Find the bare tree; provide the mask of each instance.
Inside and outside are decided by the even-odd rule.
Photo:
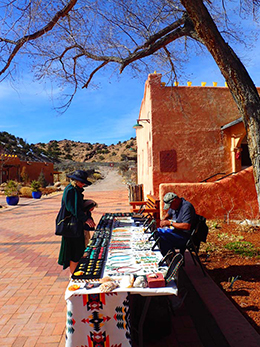
[[[0,62],[0,74],[3,78],[14,75],[20,57],[24,55],[30,58],[36,77],[40,79],[46,76],[55,78],[55,81],[73,83],[74,89],[68,103],[68,105],[79,87],[84,88],[88,87],[96,73],[111,66],[115,70],[118,66],[120,73],[130,65],[137,72],[144,70],[148,64],[159,61],[165,64],[169,77],[177,79],[176,63],[184,62],[190,52],[189,47],[195,42],[201,47],[205,47],[214,59],[226,81],[241,114],[247,133],[250,155],[252,161],[258,199],[260,204],[260,99],[255,86],[244,66],[229,44],[235,36],[240,37],[238,30],[234,31],[228,17],[227,5],[231,2],[208,0],[93,0],[78,0],[47,2],[42,0],[28,1],[17,0],[1,3],[1,13]],[[260,0],[238,0],[233,2],[233,7],[236,2],[241,12],[250,12],[257,18]],[[180,61],[180,52],[184,53]],[[221,7],[216,7],[219,2]]]

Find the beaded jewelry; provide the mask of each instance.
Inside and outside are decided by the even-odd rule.
[[[121,266],[123,267],[119,267],[115,270],[118,272],[123,270],[123,272],[124,274],[129,273],[133,273],[137,272],[141,270],[141,268],[139,268],[132,266]],[[127,270],[129,271],[124,271]]]

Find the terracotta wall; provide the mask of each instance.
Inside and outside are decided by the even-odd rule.
[[[53,173],[54,169],[53,167],[53,163],[48,162],[44,162],[20,161],[19,157],[10,156],[3,160],[2,165],[3,163],[3,170],[6,174],[7,175],[3,175],[3,181],[10,179],[16,180],[20,181],[20,176],[22,172],[23,167],[25,167],[28,175],[31,181],[33,180],[37,180],[42,170],[43,172],[46,180],[48,184],[53,184]],[[9,178],[8,176],[9,173]]]
[[[153,194],[153,165],[152,152],[153,144],[152,131],[151,133],[153,119],[151,117],[151,101],[150,82],[148,79],[145,84],[144,96],[142,102],[141,106],[142,114],[139,115],[139,119],[149,120],[150,124],[148,121],[141,121],[140,124],[144,127],[137,130],[137,134],[136,138],[137,142],[137,184],[145,184],[145,196],[148,194]]]
[[[150,124],[145,123],[143,129],[137,130],[138,170],[138,183],[144,185],[144,195],[151,193],[158,196],[160,183],[185,182],[199,182],[219,172],[228,173],[232,172],[232,155],[230,147],[230,132],[220,130],[222,126],[240,117],[237,107],[227,87],[211,87],[191,86],[166,87],[161,83],[161,74],[150,74],[146,82],[144,96],[141,106],[139,117],[141,119],[150,117]]]
[[[53,184],[53,163],[45,162],[47,163],[39,162],[21,162],[21,167],[20,171],[21,173],[24,166],[26,169],[26,171],[30,178],[30,180],[37,180],[41,172],[42,171],[48,184]]]
[[[246,131],[243,122],[241,122],[236,124],[231,127],[226,128],[223,132],[224,132],[226,140],[227,140],[227,148],[230,149],[231,153],[232,172],[236,172],[240,171],[242,167],[241,164],[241,143],[244,138],[246,135]]]
[[[214,219],[219,218],[224,219],[228,218],[233,219],[242,220],[246,218],[251,219],[259,218],[257,198],[252,171],[252,166],[236,174],[214,183],[181,183],[161,184],[160,187],[159,195],[161,202],[161,213],[163,216],[163,196],[168,192],[174,192],[189,201],[193,204],[197,213],[204,216],[209,219]]]
[[[6,155],[2,154],[0,158],[1,162],[0,170],[2,170],[2,172],[0,172],[0,176],[2,173],[2,182],[6,182],[8,179],[13,179],[17,180],[17,179],[19,176],[20,159],[16,156],[12,155]],[[9,166],[7,171],[6,165],[7,166]],[[9,178],[8,176],[9,174]],[[0,179],[1,181],[1,177]]]
[[[156,108],[153,109],[153,126],[154,148],[157,148],[154,152],[154,184],[156,193],[158,193],[159,184],[165,182],[197,182],[219,172],[223,172],[227,173],[232,172],[230,151],[227,145],[227,139],[221,132],[221,126],[237,119],[239,115],[233,100],[227,88],[205,87],[173,87],[171,88],[162,86],[153,93],[157,95]],[[176,171],[170,172],[161,172],[161,165],[159,152],[167,150],[175,150],[176,154]]]

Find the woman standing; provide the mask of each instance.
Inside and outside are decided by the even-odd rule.
[[[67,210],[80,221],[82,222],[82,229],[79,237],[73,238],[62,236],[62,238],[58,262],[58,264],[63,266],[63,269],[70,267],[70,274],[72,275],[77,267],[78,263],[84,252],[85,248],[84,228],[84,224],[87,224],[90,228],[94,228],[95,226],[93,219],[89,218],[89,216],[85,214],[84,210],[83,201],[83,191],[84,191],[83,187],[91,185],[91,182],[87,180],[88,176],[86,171],[78,170],[73,173],[69,175],[67,175],[71,180],[70,184],[66,187],[63,194],[62,201],[64,203]]]

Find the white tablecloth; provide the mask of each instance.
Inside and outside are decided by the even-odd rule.
[[[109,293],[102,293],[98,287],[87,289],[84,282],[77,281],[76,283],[71,280],[65,293],[65,299],[67,303],[66,345],[66,347],[86,347],[103,346],[108,347],[117,346],[126,347],[131,346],[130,333],[130,318],[128,293],[135,294],[140,294],[144,296],[169,295],[178,295],[178,290],[175,282],[171,281],[166,287],[156,288],[130,288],[126,286],[124,281],[120,281],[120,273],[115,278],[121,286]],[[131,252],[133,256],[129,261],[137,261],[137,265],[142,269],[136,274],[141,275],[158,270],[157,263],[161,256],[158,252],[159,257],[153,265],[147,262],[145,250],[142,250],[143,245],[147,245],[147,240],[150,235],[144,235],[141,228],[132,227],[126,228],[122,228],[127,230],[127,232],[120,234],[117,229],[113,229],[112,241],[121,242],[126,245],[127,241],[125,235],[130,233],[134,236],[130,243],[138,248],[137,253]],[[105,274],[112,276],[117,274],[108,265],[105,270]],[[68,288],[75,284],[81,287],[75,291],[70,291]],[[108,256],[108,264],[112,263],[112,258]],[[127,257],[129,258],[129,250],[126,250]],[[128,240],[129,245],[131,240]]]
[[[130,333],[129,312],[129,304],[126,292],[116,293],[103,293],[76,295],[71,296],[67,301],[67,316],[66,339],[66,347],[78,347],[85,346],[89,347],[100,346],[104,346],[109,347],[114,346],[131,347]]]
[[[128,293],[135,294],[140,294],[145,296],[166,295],[177,295],[178,291],[175,281],[171,281],[167,287],[157,288],[118,288],[112,292],[108,293],[101,293],[97,288],[87,289],[83,288],[84,284],[81,284],[82,288],[72,292],[67,289],[65,295],[67,303],[66,345],[66,347],[79,347],[84,346],[91,347],[95,346],[94,342],[106,347],[115,346],[127,347],[131,346],[130,331]],[[71,282],[68,288],[75,283]]]

